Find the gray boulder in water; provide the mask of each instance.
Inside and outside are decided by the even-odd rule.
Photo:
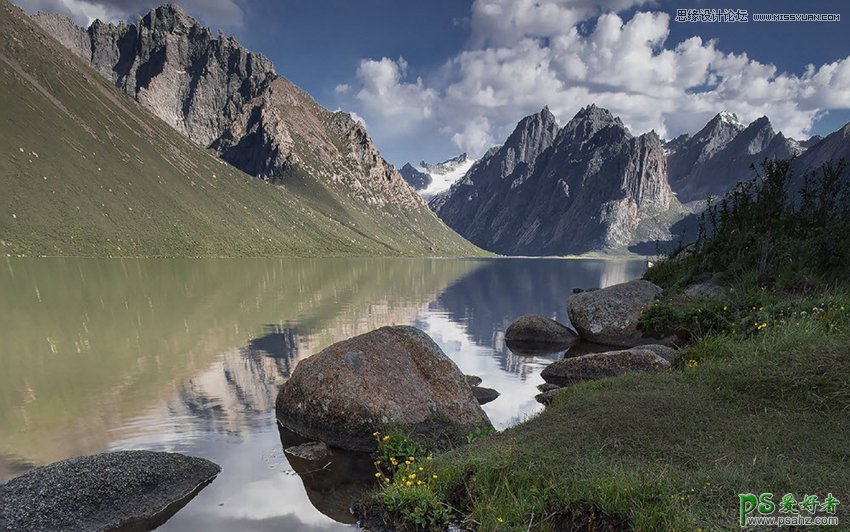
[[[672,368],[671,362],[657,352],[653,345],[649,348],[637,347],[625,350],[597,353],[559,360],[544,368],[541,374],[545,381],[562,386],[581,381],[613,377],[631,372],[658,372],[667,371]]]
[[[0,486],[0,530],[143,530],[155,528],[172,515],[218,475],[220,467],[211,461],[174,453],[143,451],[122,451],[68,459],[35,469]]]
[[[505,340],[509,347],[527,347],[531,348],[548,346],[561,348],[565,349],[578,342],[579,336],[568,327],[548,317],[537,315],[524,315],[519,318],[509,325],[505,332]]]
[[[278,420],[287,428],[308,438],[323,441],[334,447],[353,450],[373,450],[377,445],[372,433],[396,427],[427,437],[436,435],[459,436],[491,424],[473,395],[472,389],[458,368],[425,333],[413,327],[395,326],[383,328],[339,342],[300,362],[278,395],[276,406]]]
[[[583,339],[592,342],[624,347],[631,347],[642,344],[659,343],[659,339],[645,338],[638,328],[638,322],[641,312],[655,301],[662,293],[662,289],[649,281],[635,280],[629,282],[615,285],[599,290],[580,293],[571,296],[567,304],[570,321]]]

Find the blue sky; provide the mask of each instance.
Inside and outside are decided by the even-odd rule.
[[[381,151],[393,163],[443,160],[465,150],[475,156],[503,140],[520,118],[547,105],[564,124],[583,106],[593,102],[611,109],[637,134],[653,129],[666,137],[696,130],[721,109],[737,113],[745,123],[766,114],[777,128],[796,138],[831,132],[850,120],[850,4],[831,0],[796,1],[772,0],[697,1],[683,2],[632,0],[446,0],[412,1],[390,0],[179,0],[187,11],[207,24],[235,35],[243,44],[272,58],[279,72],[301,86],[327,108],[349,110],[364,121]],[[83,23],[94,17],[113,20],[133,16],[159,3],[145,0],[16,0],[23,8],[62,11]],[[677,8],[746,9],[751,18],[753,13],[839,13],[843,21],[831,23],[802,22],[684,23],[674,21]]]

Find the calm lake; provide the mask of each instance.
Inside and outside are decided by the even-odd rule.
[[[220,476],[164,525],[162,530],[332,530],[353,528],[348,509],[351,495],[374,481],[368,460],[336,452],[326,468],[288,462],[282,448],[304,440],[278,430],[274,414],[276,392],[298,362],[334,342],[389,324],[411,324],[429,333],[464,373],[481,376],[484,386],[497,389],[502,396],[483,407],[498,430],[514,425],[543,408],[534,399],[542,367],[563,354],[530,357],[513,355],[504,345],[503,332],[515,317],[536,312],[568,324],[564,301],[574,288],[603,287],[640,277],[645,261],[528,259],[459,260],[453,259],[139,259],[5,259],[0,275],[0,481],[5,481],[34,467],[69,457],[123,449],[168,450],[209,458],[223,467]]]

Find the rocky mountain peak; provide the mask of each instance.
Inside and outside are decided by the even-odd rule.
[[[734,143],[743,145],[743,149],[750,155],[754,155],[764,150],[769,145],[776,135],[771,123],[766,116],[762,116],[754,121],[741,132],[739,136],[735,138]]]
[[[179,5],[168,3],[159,6],[153,9],[141,19],[143,25],[150,29],[157,29],[168,32],[177,32],[180,30],[186,30],[200,25],[197,21],[186,13]]]
[[[275,72],[273,64],[261,54],[248,50],[232,37],[213,33],[175,4],[166,4],[155,8],[132,23],[109,24],[97,21],[86,30],[52,17],[34,17],[36,21],[87,62],[101,75],[179,132],[201,146],[215,150],[224,160],[247,173],[278,183],[294,167],[340,191],[347,198],[358,198],[373,206],[396,205],[423,211],[430,216],[423,201],[409,188],[395,168],[383,159],[362,125],[347,113],[327,111],[302,90]]]
[[[513,172],[519,163],[531,164],[539,154],[552,145],[559,129],[554,115],[549,111],[548,107],[544,107],[540,112],[522,118],[511,134],[495,156],[501,159],[501,167],[500,174],[505,177]]]
[[[590,138],[600,131],[607,128],[612,128],[620,131],[628,137],[632,136],[619,117],[616,117],[607,109],[592,104],[581,109],[563,128],[564,134],[568,135],[575,138]]]
[[[698,132],[692,137],[694,141],[704,145],[708,151],[720,149],[739,133],[744,130],[747,126],[738,120],[737,115],[724,111],[716,115]]]
[[[538,112],[527,116],[521,119],[505,143],[505,146],[521,147],[528,144],[530,140],[539,139],[546,136],[546,132],[558,129],[555,116],[551,113],[547,106]]]

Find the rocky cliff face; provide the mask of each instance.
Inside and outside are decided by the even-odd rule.
[[[662,142],[654,132],[638,137],[632,136],[620,121],[604,109],[592,105],[583,109],[560,130],[548,108],[523,119],[503,146],[483,157],[445,197],[435,199],[431,204],[446,223],[475,243],[487,249],[508,254],[557,255],[609,249],[621,249],[637,241],[669,238],[669,218],[677,216],[681,209],[667,182],[667,163]]]
[[[803,151],[801,144],[774,131],[767,117],[761,117],[747,126],[739,122],[736,116],[725,112],[719,114],[693,137],[683,136],[667,143],[669,179],[670,185],[682,202],[703,200],[709,196],[720,196],[729,190],[737,183],[754,175],[750,167],[758,164],[765,159],[788,158]]]
[[[403,178],[416,190],[421,190],[426,188],[433,181],[430,175],[419,170],[414,167],[409,163],[406,163],[399,171]]]
[[[837,164],[842,160],[850,164],[850,123],[847,123],[840,129],[824,137],[814,137],[809,143],[809,147],[797,158],[792,163],[792,190],[798,190],[803,187],[805,174],[812,172],[819,172],[824,164]],[[850,171],[845,170],[844,179],[850,179]]]
[[[65,17],[38,13],[33,19],[82,59],[88,62],[101,74],[160,118],[198,144],[215,150],[225,160],[245,172],[271,181],[282,182],[298,167],[347,196],[378,206],[393,204],[402,208],[419,210],[425,215],[425,205],[407,185],[399,173],[383,159],[362,126],[345,113],[333,113],[319,106],[310,96],[277,73],[269,60],[244,48],[233,38],[211,32],[174,5],[162,5],[132,23],[107,24],[96,20],[87,30],[78,27]]]

